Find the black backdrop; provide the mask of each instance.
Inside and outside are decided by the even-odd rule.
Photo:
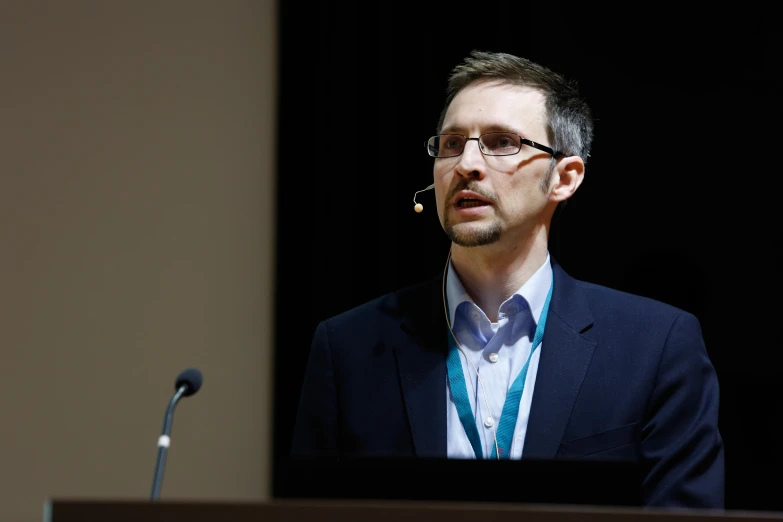
[[[720,427],[726,444],[727,508],[783,510],[779,430],[780,334],[781,256],[778,191],[781,170],[780,47],[772,13],[732,5],[723,10],[687,13],[676,6],[640,5],[596,11],[589,6],[528,5],[523,2],[417,3],[404,8],[387,3],[280,2],[280,62],[275,383],[274,496],[288,495],[279,481],[290,441],[300,387],[313,332],[318,322],[394,289],[433,276],[442,268],[449,245],[437,221],[432,191],[419,196],[426,211],[413,213],[413,193],[432,182],[431,163],[422,143],[434,133],[449,70],[474,48],[522,55],[576,79],[596,118],[594,146],[582,187],[556,219],[551,232],[550,251],[573,277],[663,300],[697,315],[721,385]],[[390,146],[386,156],[364,154],[361,132],[386,133]]]

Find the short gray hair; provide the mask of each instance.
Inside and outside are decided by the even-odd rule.
[[[593,122],[591,112],[586,102],[581,98],[575,82],[567,80],[565,77],[527,59],[504,53],[493,53],[474,50],[462,63],[453,68],[448,80],[446,100],[437,125],[437,134],[441,129],[448,109],[455,96],[463,89],[474,82],[496,80],[537,89],[544,95],[547,136],[553,149],[561,151],[568,155],[580,156],[586,164],[593,138]]]

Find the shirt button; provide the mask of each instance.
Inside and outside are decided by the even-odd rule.
[[[493,352],[489,354],[489,358],[490,362],[495,363],[498,361],[498,354]]]
[[[477,310],[473,310],[472,312],[471,310],[471,317],[476,321],[478,321],[480,319],[480,315],[478,311]]]
[[[489,416],[484,420],[484,424],[487,428],[491,428],[493,426],[494,422],[493,418],[490,416]]]

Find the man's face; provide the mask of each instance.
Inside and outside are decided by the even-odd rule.
[[[551,155],[523,144],[519,153],[511,156],[485,156],[481,151],[477,141],[468,141],[462,154],[457,157],[435,159],[434,166],[435,193],[439,218],[446,233],[455,244],[467,247],[487,245],[500,241],[517,241],[545,219],[548,197],[541,185],[549,170]],[[538,90],[494,81],[472,84],[460,91],[450,105],[445,116],[441,134],[460,134],[473,139],[486,132],[509,131],[536,142],[549,145],[546,133],[544,97]],[[476,198],[478,202],[465,198]]]

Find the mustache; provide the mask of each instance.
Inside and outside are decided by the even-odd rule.
[[[457,193],[463,190],[471,191],[493,203],[497,203],[498,199],[497,194],[490,193],[483,189],[479,184],[479,183],[473,180],[466,182],[460,183],[451,190],[446,201],[451,201]]]

